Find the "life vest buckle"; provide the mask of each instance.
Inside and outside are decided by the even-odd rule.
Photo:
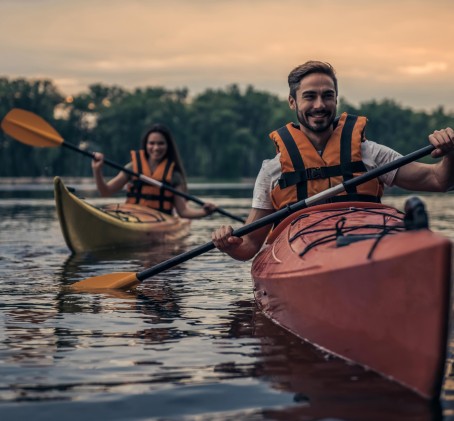
[[[313,168],[309,168],[305,171],[307,171],[307,178],[311,180],[322,178],[323,176],[321,167],[315,167]]]

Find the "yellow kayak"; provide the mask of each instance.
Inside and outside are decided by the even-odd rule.
[[[54,192],[58,216],[62,232],[67,245],[73,253],[77,253],[110,248],[163,244],[173,242],[187,235],[189,231],[190,224],[189,220],[168,215],[153,209],[137,205],[125,204],[115,204],[102,207],[96,207],[79,198],[67,189],[60,177],[54,177]]]

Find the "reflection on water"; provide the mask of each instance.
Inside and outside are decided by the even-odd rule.
[[[256,310],[251,290],[250,263],[235,262],[215,250],[147,280],[131,292],[89,293],[73,293],[64,287],[86,277],[120,271],[140,271],[209,240],[211,230],[222,223],[231,223],[227,218],[215,217],[193,222],[191,235],[180,243],[151,249],[117,250],[70,256],[60,232],[52,199],[0,200],[1,327],[0,332],[0,419],[22,419],[45,420],[61,418],[111,419],[284,420],[454,420],[454,381],[450,374],[451,359],[441,405],[428,403],[397,385],[359,367],[325,355],[274,325]],[[454,240],[454,198],[450,196],[429,196],[425,201],[431,215],[431,227]],[[251,200],[220,197],[215,202],[233,213],[245,216]],[[387,202],[402,207],[405,197],[389,197]]]
[[[292,393],[295,405],[287,408],[266,410],[266,414],[277,420],[310,419],[329,419],[334,413],[337,419],[354,420],[428,420],[441,419],[441,409],[438,403],[430,404],[420,399],[410,392],[397,385],[384,380],[381,376],[355,365],[348,365],[343,361],[323,353],[311,346],[303,343],[267,319],[255,306],[251,307],[247,305],[242,308],[240,303],[231,326],[231,333],[236,337],[257,337],[260,342],[259,357],[255,365],[253,375],[266,379],[278,390]]]

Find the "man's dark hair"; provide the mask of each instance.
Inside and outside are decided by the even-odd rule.
[[[316,73],[322,73],[328,75],[333,80],[335,88],[336,97],[338,93],[338,85],[337,80],[334,69],[331,64],[325,62],[315,61],[308,61],[303,64],[298,66],[292,70],[288,76],[288,82],[290,90],[290,95],[295,98],[297,89],[299,88],[300,81],[305,77],[311,74]]]

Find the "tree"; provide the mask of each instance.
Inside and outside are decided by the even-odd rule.
[[[52,124],[55,124],[54,113],[55,107],[62,101],[63,97],[50,80],[27,80],[22,78],[10,80],[7,78],[0,78],[0,115],[2,119],[12,108],[20,108],[37,113]],[[2,132],[0,136],[1,163],[0,168],[0,176],[33,176],[48,175],[50,169],[48,164],[55,160],[58,155],[57,149],[45,148],[32,148],[10,138]]]

